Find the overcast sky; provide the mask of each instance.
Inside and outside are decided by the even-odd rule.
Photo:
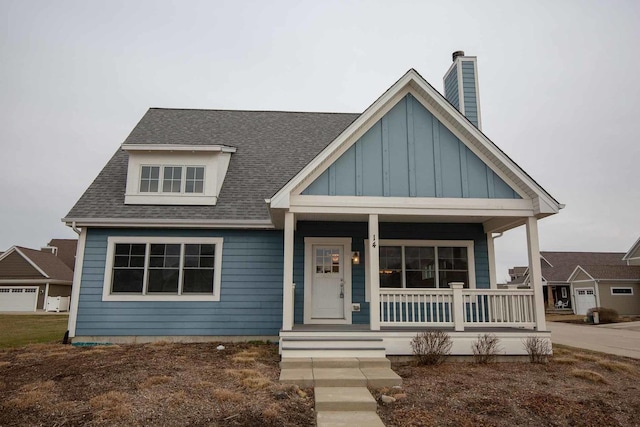
[[[626,251],[640,235],[640,54],[640,2],[634,1],[293,1],[0,1],[0,251],[16,244],[31,247],[43,247],[50,238],[76,236],[60,222],[149,107],[361,112],[412,66],[442,93],[442,77],[450,65],[452,51],[459,50],[478,57],[483,132],[566,207],[560,214],[540,221],[540,241],[542,250]],[[497,241],[498,280],[506,278],[508,266],[526,264],[526,242],[523,228],[507,233]]]

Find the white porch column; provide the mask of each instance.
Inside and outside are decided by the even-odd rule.
[[[497,276],[496,272],[495,251],[493,232],[488,232],[487,235],[487,243],[488,257],[489,269],[490,289],[497,289]]]
[[[526,223],[527,244],[528,248],[529,271],[530,285],[534,291],[535,310],[536,322],[536,329],[539,331],[546,331],[545,309],[542,284],[542,280],[540,258],[537,218],[533,217],[528,217]]]
[[[464,304],[462,292],[465,283],[451,282],[450,287],[453,293],[453,311],[454,329],[456,332],[460,331],[464,331],[464,319],[465,315],[464,308]]]
[[[379,227],[377,214],[371,214],[369,217],[369,246],[368,253],[369,257],[366,261],[367,268],[369,269],[369,274],[371,290],[370,297],[370,330],[380,330],[380,305],[379,282]]]
[[[294,213],[286,212],[284,226],[284,255],[283,288],[283,319],[282,330],[287,331],[292,331],[294,321],[293,272],[294,244],[294,226],[295,220]]]

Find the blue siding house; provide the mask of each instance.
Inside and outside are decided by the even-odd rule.
[[[435,327],[447,329],[454,339],[454,354],[470,354],[470,343],[482,330],[499,328],[505,354],[524,354],[520,340],[532,335],[548,339],[541,289],[537,221],[558,212],[563,207],[481,132],[476,58],[457,51],[444,79],[444,97],[411,68],[362,114],[213,110],[149,109],[63,221],[80,234],[68,334],[75,343],[279,339],[283,356],[296,357],[316,348],[319,341],[343,355],[371,344],[386,354],[410,354],[410,340],[417,331]],[[525,225],[530,263],[531,289],[497,289],[493,242],[494,234]]]

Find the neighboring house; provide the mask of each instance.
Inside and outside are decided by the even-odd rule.
[[[316,345],[345,350],[365,345],[389,354],[411,354],[410,341],[417,331],[442,326],[452,333],[455,354],[471,354],[471,342],[485,329],[499,334],[507,354],[523,354],[522,338],[533,335],[548,340],[540,276],[537,220],[556,213],[563,207],[481,132],[476,59],[457,52],[444,80],[446,99],[412,68],[361,114],[169,109],[152,109],[148,111],[63,221],[81,232],[68,333],[74,342],[129,342],[159,340],[280,339],[283,355]],[[496,285],[493,234],[524,225],[527,229],[527,243],[533,270],[532,290],[498,290]]]
[[[640,314],[640,287],[640,265],[632,265],[637,259],[637,242],[628,253],[594,252],[541,252],[541,265],[545,295],[545,303],[548,308],[570,309],[576,314],[585,314],[589,308],[599,306],[616,309],[620,314]],[[525,269],[524,276],[515,278],[510,284],[515,284],[529,286],[528,267],[514,267],[511,271],[517,269]]]
[[[77,240],[55,239],[50,242],[48,246],[39,250],[31,249],[18,246],[13,246],[0,256],[0,312],[33,312],[40,309],[46,309],[47,297],[70,297],[73,278],[72,259]],[[59,243],[60,247],[54,245]]]

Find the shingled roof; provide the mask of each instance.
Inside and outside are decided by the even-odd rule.
[[[541,252],[541,254],[552,266],[542,261],[541,265],[542,269],[542,275],[547,282],[566,282],[574,270],[578,265],[627,265],[622,259],[625,253],[597,252]]]
[[[130,219],[251,220],[270,220],[270,214],[265,200],[271,197],[351,123],[357,118],[360,114],[210,110],[167,109],[151,108],[143,117],[123,143],[132,144],[226,145],[238,149],[233,155],[216,206],[124,205],[128,157],[126,150],[118,149],[114,155],[64,219],[68,221],[83,219]]]
[[[635,280],[640,281],[640,266],[616,265],[581,265],[580,267],[588,274],[596,280]]]
[[[56,256],[50,253],[23,247],[17,246],[15,247],[26,256],[44,272],[50,279],[54,280],[67,281],[71,282],[73,279],[73,271],[60,259]]]

